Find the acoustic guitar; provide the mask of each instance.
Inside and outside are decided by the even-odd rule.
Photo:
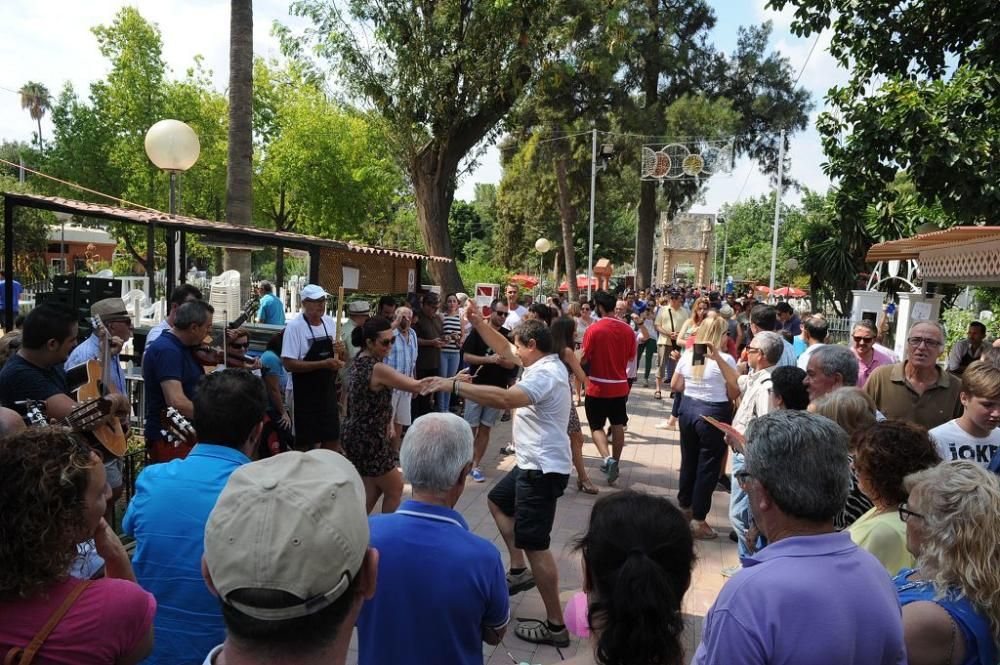
[[[67,371],[67,381],[72,385],[78,385],[74,394],[75,400],[83,405],[99,400],[107,395],[112,384],[110,344],[110,335],[98,315],[90,319],[101,344],[101,360],[90,360]],[[108,418],[103,421],[93,423],[87,430],[102,447],[115,457],[120,457],[125,454],[127,445],[126,435],[118,418]],[[70,378],[75,376],[83,380],[74,381]],[[107,410],[110,414],[110,405]]]

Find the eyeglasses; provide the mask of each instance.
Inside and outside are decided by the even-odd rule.
[[[752,352],[761,353],[761,349],[754,347],[747,347],[747,352],[750,353]]]
[[[232,348],[239,349],[247,349],[249,346],[249,342],[243,343],[230,342],[229,344]]]
[[[874,337],[858,336],[852,336],[852,338],[856,344],[869,344],[874,342]]]
[[[509,311],[496,311],[496,310],[492,313],[494,314],[501,317],[506,317],[509,315]]]
[[[918,337],[907,337],[907,342],[911,347],[917,348],[922,344],[929,348],[938,348],[942,346],[943,342],[932,338]]]
[[[394,340],[393,338],[383,338],[376,340],[380,345],[387,348],[393,344]]]
[[[748,480],[753,476],[750,472],[743,470],[734,473],[733,475],[736,479],[738,483],[741,487],[745,487],[748,484]]]
[[[900,520],[904,522],[908,521],[910,517],[916,517],[921,519],[925,519],[925,516],[910,510],[907,508],[908,504],[904,502],[898,506],[898,512]]]
[[[588,306],[582,306],[581,309],[583,311],[589,311],[592,309]]]

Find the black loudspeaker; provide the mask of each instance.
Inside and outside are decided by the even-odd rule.
[[[74,301],[74,307],[78,311],[80,332],[80,338],[84,339],[92,333],[90,308],[93,304],[107,298],[121,297],[122,280],[108,278],[86,277],[75,277],[73,281]]]

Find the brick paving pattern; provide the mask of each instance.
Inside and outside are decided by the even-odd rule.
[[[584,456],[590,477],[602,494],[628,488],[675,499],[680,458],[677,431],[655,428],[669,417],[670,399],[654,400],[652,388],[643,388],[640,381],[633,389],[628,404],[629,421],[620,477],[612,489],[598,467],[602,461],[590,439],[582,406],[578,408],[585,434]],[[729,540],[728,493],[716,492],[708,521],[720,537],[711,541],[696,541],[697,561],[690,588],[684,599],[683,610],[688,628],[684,638],[687,660],[691,659],[700,638],[702,620],[726,580],[720,573],[721,568],[738,563],[735,543]],[[577,491],[575,471],[564,495],[559,500],[552,536],[552,551],[559,569],[560,595],[564,604],[583,586],[579,554],[572,551],[574,542],[586,526],[596,496]],[[506,665],[524,662],[533,665],[549,665],[574,656],[580,648],[590,648],[586,642],[572,636],[570,646],[557,651],[554,647],[528,643],[515,636],[513,630],[518,618],[544,618],[543,603],[535,588],[511,598],[511,623],[501,644],[495,647],[484,644],[484,662],[488,665]],[[514,464],[513,456],[501,456],[498,451],[511,437],[510,422],[496,424],[482,468],[488,479],[485,483],[468,482],[456,509],[461,512],[474,532],[494,543],[507,562],[507,552],[487,506],[487,492]],[[356,665],[356,638],[347,661],[349,665]],[[403,499],[410,497],[408,484]]]

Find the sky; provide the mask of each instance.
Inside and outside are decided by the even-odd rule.
[[[0,0],[4,16],[0,29],[0,89],[0,139],[32,141],[35,123],[20,106],[17,90],[27,81],[38,81],[46,85],[55,97],[68,80],[85,99],[91,82],[105,76],[110,66],[100,54],[90,28],[99,24],[109,24],[119,8],[127,4],[137,7],[145,18],[157,24],[162,34],[164,58],[176,78],[182,76],[198,54],[204,56],[205,66],[213,72],[216,89],[226,90],[228,77],[228,32],[230,3],[222,0],[89,0],[83,3],[78,0]],[[798,84],[810,92],[814,103],[808,130],[795,135],[790,141],[790,177],[812,190],[825,191],[830,183],[820,167],[824,160],[819,137],[814,127],[816,116],[823,110],[826,91],[832,85],[846,81],[847,75],[828,53],[830,31],[822,34]],[[771,20],[774,25],[770,46],[787,57],[795,74],[801,70],[815,38],[798,38],[790,33],[791,8],[779,13],[765,8],[767,0],[710,0],[719,18],[712,37],[717,47],[729,53],[734,46],[738,27]],[[765,194],[772,189],[768,177],[746,160],[738,160],[732,174],[715,176],[708,184],[703,200],[692,207],[693,212],[717,212],[722,205]],[[254,0],[254,49],[257,56],[278,56],[278,41],[269,34],[274,20],[299,28],[307,26],[307,21],[288,15],[288,0]],[[489,147],[474,170],[462,178],[455,198],[471,200],[475,183],[498,183],[502,175],[496,148]],[[43,137],[51,136],[51,124],[46,117],[42,122]],[[786,191],[785,202],[797,201],[798,193]]]

